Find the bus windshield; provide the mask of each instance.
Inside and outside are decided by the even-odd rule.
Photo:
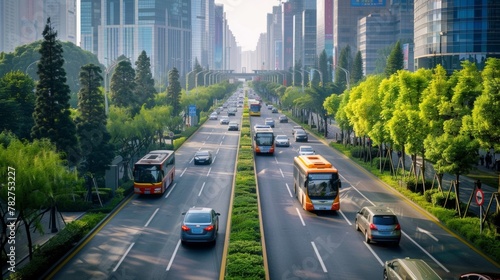
[[[255,141],[258,146],[271,146],[273,143],[273,134],[271,133],[258,133],[255,138]]]
[[[338,190],[338,178],[337,174],[310,174],[307,186],[307,190],[308,194],[311,199],[316,198],[321,198],[336,197]]]
[[[135,182],[140,183],[157,183],[162,181],[161,171],[159,166],[155,165],[136,165],[135,167],[134,174],[134,178]]]

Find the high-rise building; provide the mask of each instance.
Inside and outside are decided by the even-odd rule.
[[[301,46],[302,54],[302,65],[304,69],[308,69],[317,67],[317,63],[316,36],[316,28],[317,24],[316,17],[316,10],[307,9],[302,12],[302,47]]]
[[[288,70],[294,66],[294,31],[297,29],[294,29],[294,16],[301,14],[303,10],[303,0],[290,0],[287,2],[282,3],[282,40],[282,45],[281,60],[283,63],[281,70]]]
[[[415,11],[414,30],[415,45],[414,49],[415,61],[415,68],[432,68],[438,64],[442,64],[449,73],[456,69],[460,69],[462,60],[474,61],[480,70],[484,65],[484,61],[489,57],[500,57],[500,1],[476,0],[464,0],[460,1],[444,0],[414,0],[414,7]]]
[[[215,32],[215,24],[214,17],[215,7],[214,0],[191,0],[191,16],[192,38],[192,47],[191,66],[197,60],[202,67],[211,69],[213,67],[215,39],[213,35]]]
[[[227,24],[224,13],[223,5],[215,5],[214,26],[214,34],[208,35],[214,37],[214,54],[213,65],[210,65],[212,70],[225,70],[227,66],[225,63],[225,57],[227,57],[227,51],[225,48],[225,42],[226,26]]]
[[[333,53],[333,0],[317,0],[317,8],[316,6],[317,14],[317,32],[316,37],[317,55],[319,55],[324,49],[328,57],[331,57]]]
[[[372,13],[383,13],[384,11],[388,11],[390,0],[365,0],[361,1],[357,0],[334,0],[333,13],[333,63],[335,66],[341,49],[349,45],[353,56],[358,50],[357,42],[358,38],[358,20]]]
[[[0,0],[0,51],[7,52],[12,52],[16,47],[42,39],[42,33],[49,17],[51,20],[51,25],[57,33],[58,40],[76,43],[77,26],[76,21],[76,0],[19,0],[15,1],[11,0]]]
[[[272,14],[268,14],[267,31],[267,38],[268,58],[266,64],[267,65],[266,70],[276,70],[283,69],[282,58],[282,15],[281,6],[273,6],[273,10]]]
[[[160,12],[163,11],[163,7],[161,3],[165,2],[167,14],[167,35],[166,39],[167,45],[167,63],[168,67],[167,71],[175,67],[178,69],[180,75],[182,76],[191,70],[192,66],[191,61],[191,7],[191,1],[179,0],[172,0],[166,1],[162,0],[139,0],[139,2],[144,1],[145,10],[144,15],[146,15],[147,8],[154,1],[156,1]],[[151,23],[155,22],[150,10],[149,13],[148,19]],[[158,38],[159,40],[155,47],[161,46],[163,38]],[[156,68],[160,70],[163,74],[163,69],[162,65],[156,65]],[[163,61],[161,53],[158,53],[159,61]],[[160,19],[157,25],[161,24]],[[158,28],[162,31],[162,26]]]

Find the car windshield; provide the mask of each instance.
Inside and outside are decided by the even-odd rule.
[[[373,219],[373,223],[379,225],[393,225],[397,223],[396,217],[391,215],[384,215],[382,216],[374,216]]]
[[[277,138],[275,139],[280,140],[287,140],[287,136],[283,135],[279,135],[275,137]]]
[[[331,184],[334,182],[331,180],[310,180],[309,179],[307,188],[309,196],[312,198],[317,197],[335,197],[337,193],[337,184]]]
[[[260,146],[271,146],[273,143],[273,135],[270,133],[266,133],[268,134],[260,134],[256,136],[256,144]]]
[[[196,156],[208,156],[209,154],[209,152],[207,151],[200,151],[196,153]]]
[[[312,147],[301,147],[301,151],[304,152],[312,152],[313,151]]]
[[[187,223],[210,223],[211,221],[211,217],[210,213],[187,213],[184,220],[186,224]]]
[[[139,165],[135,167],[134,174],[134,178],[135,182],[140,183],[155,183],[159,182],[161,177],[159,167],[155,165]]]

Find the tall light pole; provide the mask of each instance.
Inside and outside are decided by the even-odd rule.
[[[440,48],[439,46],[441,61],[441,66],[443,66],[444,68],[443,61],[442,46],[442,38],[445,34],[446,36],[446,32],[442,31],[438,34],[440,34]]]
[[[197,69],[193,70],[187,73],[186,76],[186,94],[190,93],[189,92],[189,75],[194,72],[197,71],[195,70]]]
[[[41,60],[37,60],[33,62],[28,65],[25,70],[25,74],[28,74],[28,71],[31,66],[36,63],[40,61]]]
[[[201,70],[203,71],[198,72],[195,77],[195,87],[198,87],[198,75],[208,71],[210,70]]]
[[[320,80],[323,87],[324,86],[323,82],[323,78],[322,74],[318,69],[312,68],[310,69],[313,70],[317,72],[320,76]]]
[[[346,75],[346,79],[347,87],[348,91],[350,88],[350,75],[349,71],[344,68],[343,68],[339,66],[334,66],[334,68],[338,68],[342,70]]]

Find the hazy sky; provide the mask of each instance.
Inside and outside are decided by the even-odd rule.
[[[243,50],[255,50],[260,33],[266,33],[267,15],[268,13],[272,13],[272,7],[277,5],[281,2],[277,0],[215,0],[215,4],[223,4],[229,27],[233,33],[239,46],[241,46]]]

